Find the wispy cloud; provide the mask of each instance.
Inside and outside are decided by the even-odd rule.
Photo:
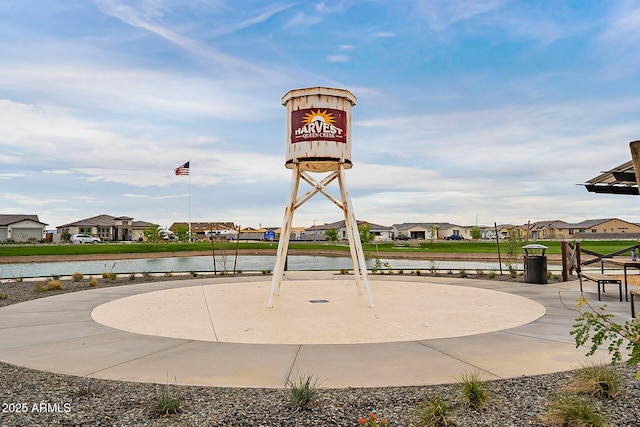
[[[323,21],[323,17],[316,14],[310,14],[302,12],[297,12],[288,22],[285,27],[286,28],[304,27],[311,26],[315,25]]]
[[[0,173],[0,180],[7,180],[11,179],[18,178],[25,176],[23,173]]]
[[[69,170],[45,170],[41,173],[47,174],[58,175],[64,175],[73,174],[73,172]]]
[[[255,25],[263,23],[270,19],[274,16],[293,7],[293,4],[273,4],[268,6],[265,10],[256,15],[245,20],[237,23],[225,25],[211,30],[209,34],[213,36],[218,36],[237,32]]]
[[[420,11],[422,15],[427,21],[432,29],[438,31],[445,29],[452,25],[495,10],[504,4],[504,0],[482,0],[478,1],[472,0],[455,1],[439,0],[418,0],[414,2],[415,7]]]
[[[34,207],[45,206],[50,204],[61,203],[65,202],[66,200],[58,198],[46,197],[34,197],[22,194],[12,193],[8,193],[0,193],[0,197],[6,200],[11,202],[13,209],[19,209],[21,207],[25,208],[30,207]]]
[[[179,47],[192,54],[206,59],[223,67],[228,71],[249,73],[262,75],[266,78],[271,77],[276,77],[276,73],[272,73],[266,69],[222,52],[210,45],[193,38],[184,35],[170,28],[166,25],[162,25],[162,21],[155,19],[159,16],[152,14],[150,15],[144,11],[116,0],[96,0],[97,4],[105,14],[133,27],[145,30]],[[280,10],[275,10],[271,13],[266,12],[260,17],[256,18],[245,24],[245,27],[265,19]]]
[[[627,1],[617,2],[615,7],[606,19],[606,26],[598,39],[598,50],[597,54],[605,57],[608,63],[607,69],[610,75],[614,76],[619,75],[633,74],[640,69],[640,57],[636,54],[640,48],[640,33],[637,28],[640,28],[640,6],[637,2]]]
[[[142,194],[132,194],[128,193],[122,195],[123,197],[137,199],[161,200],[179,199],[188,197],[188,194],[171,195],[155,196],[148,195]]]
[[[347,55],[343,54],[338,54],[334,55],[328,55],[327,57],[327,61],[332,62],[347,62],[349,61],[349,57]]]

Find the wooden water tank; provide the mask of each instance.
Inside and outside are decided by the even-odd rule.
[[[321,87],[291,90],[282,97],[282,103],[286,108],[287,119],[286,132],[286,167],[292,169],[297,162],[302,170],[314,172],[324,172],[336,170],[341,163],[346,168],[352,168],[351,155],[351,109],[356,103],[356,97],[347,90]]]

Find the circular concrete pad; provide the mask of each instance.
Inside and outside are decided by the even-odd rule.
[[[274,308],[266,308],[271,282],[249,282],[196,286],[156,291],[122,298],[100,305],[93,310],[91,316],[97,322],[116,329],[141,334],[201,341],[260,344],[351,344],[413,341],[473,335],[513,328],[534,321],[545,314],[544,306],[527,298],[503,292],[451,285],[377,280],[371,283],[376,305],[375,309],[368,307],[366,295],[358,295],[354,280],[294,280],[282,282],[280,294],[274,298]]]

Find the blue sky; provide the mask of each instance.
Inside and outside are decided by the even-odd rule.
[[[292,174],[285,166],[285,110],[279,99],[291,89],[320,86],[348,89],[359,99],[352,113],[353,168],[346,173],[357,218],[380,224],[438,221],[466,225],[561,219],[572,222],[611,217],[639,222],[640,198],[589,193],[579,184],[630,159],[628,142],[640,139],[640,1],[347,1],[280,2],[215,0],[66,0],[11,0],[0,2],[0,213],[36,213],[50,228],[99,214],[124,215],[164,225],[188,220],[191,199],[191,221],[232,221],[243,226],[280,226]],[[341,211],[320,195],[296,210],[294,226],[342,220]],[[174,176],[173,169],[190,159],[192,177]]]

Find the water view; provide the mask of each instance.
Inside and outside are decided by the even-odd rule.
[[[152,273],[179,272],[214,272],[213,260],[211,256],[193,256],[191,257],[179,257],[115,260],[28,263],[20,264],[0,264],[0,279],[5,279],[72,275],[75,271],[87,275],[101,275],[104,271],[122,274],[148,272]],[[395,270],[428,270],[433,268],[442,271],[465,269],[471,272],[481,268],[484,272],[499,271],[500,267],[498,262],[484,261],[449,261],[390,259],[380,259],[381,263],[386,266],[385,262]],[[350,257],[304,256],[288,256],[288,269],[292,271],[329,271],[353,268]],[[236,262],[236,269],[245,272],[259,272],[273,269],[275,262],[275,256],[239,256],[235,262],[234,256],[216,257],[216,271],[233,271]],[[375,260],[370,259],[365,262],[369,270],[375,266]],[[517,265],[517,269],[522,269],[522,265]],[[504,261],[502,268],[506,271]]]

